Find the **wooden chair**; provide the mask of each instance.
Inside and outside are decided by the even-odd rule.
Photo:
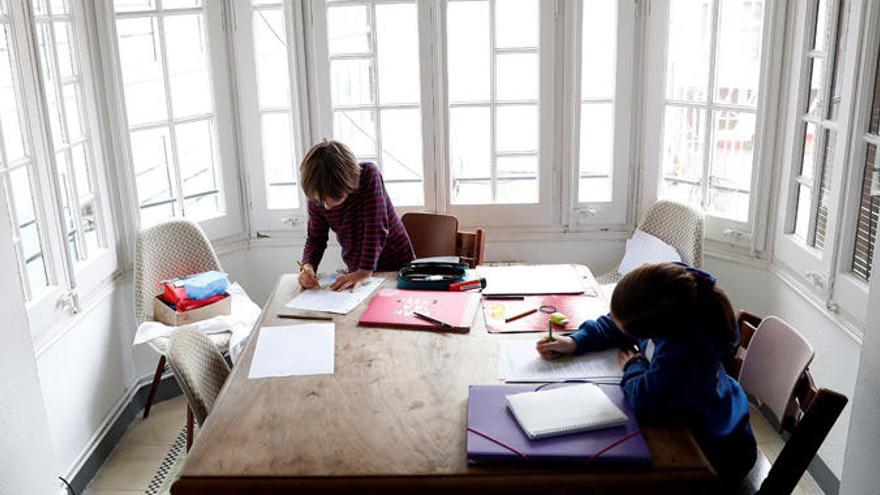
[[[166,354],[171,369],[187,400],[187,430],[186,447],[188,452],[192,444],[194,424],[194,419],[201,427],[207,418],[218,396],[230,373],[226,360],[208,337],[196,329],[184,328],[177,332],[171,337],[169,347]]]
[[[400,218],[412,242],[416,257],[420,258],[438,256],[458,256],[472,268],[483,263],[484,258],[485,232],[484,228],[477,228],[473,232],[459,231],[459,223],[456,216],[417,212],[407,212]]]
[[[814,354],[812,347],[796,330],[782,319],[772,316],[763,319],[742,310],[738,316],[741,332],[739,349],[725,363],[728,373],[739,379],[745,391],[770,409],[779,421],[779,430],[788,437],[782,450],[772,466],[760,451],[754,468],[738,488],[736,493],[751,494],[788,494],[793,491],[848,401],[847,397],[835,391],[816,387],[808,368]]]
[[[155,282],[212,270],[223,270],[210,242],[200,227],[189,220],[175,219],[145,229],[139,233],[136,240],[134,270],[134,299],[135,321],[137,325],[153,319],[153,298],[162,291]],[[147,399],[144,411],[144,419],[148,416],[166,365],[166,353],[169,343],[168,337],[160,337],[148,343],[160,356]],[[210,338],[222,353],[228,350],[231,332],[223,332],[209,335]]]

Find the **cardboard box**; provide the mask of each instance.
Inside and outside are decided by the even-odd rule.
[[[229,315],[231,312],[231,297],[226,293],[226,297],[212,304],[184,312],[177,312],[157,295],[154,299],[154,320],[170,326],[180,326],[190,324],[220,315]]]

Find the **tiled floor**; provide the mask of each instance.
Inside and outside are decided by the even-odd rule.
[[[185,421],[186,404],[183,396],[155,405],[149,418],[145,420],[139,418],[130,428],[120,443],[97,474],[83,495],[129,495],[142,494],[181,430]],[[782,440],[763,416],[753,410],[751,416],[751,423],[760,448],[771,462],[775,461],[783,445]],[[811,495],[823,493],[810,476],[805,474],[794,493],[798,495]]]

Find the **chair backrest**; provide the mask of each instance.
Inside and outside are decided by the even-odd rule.
[[[166,357],[174,375],[184,394],[198,424],[202,425],[212,409],[218,395],[230,373],[227,363],[216,347],[207,336],[195,329],[189,328],[182,328],[172,335]]]
[[[786,417],[791,417],[793,398],[796,386],[815,355],[813,348],[800,333],[783,320],[774,316],[768,316],[762,320],[752,336],[743,359],[739,379],[740,383],[745,391],[767,406],[782,424]]]
[[[401,220],[406,229],[412,243],[416,257],[420,258],[438,256],[459,256],[463,261],[473,267],[483,262],[485,241],[485,229],[479,228],[473,232],[459,231],[459,223],[456,216],[419,212],[409,212],[402,215]]]
[[[207,237],[198,225],[188,220],[174,219],[142,230],[137,236],[135,250],[134,275],[134,300],[135,320],[138,325],[153,318],[153,298],[162,292],[155,282],[212,270],[222,270],[220,263]]]
[[[771,495],[792,493],[848,401],[847,397],[837,392],[826,389],[816,389],[808,372],[805,372],[805,378],[813,386],[804,389],[804,395],[797,400],[803,407],[803,414],[793,425],[791,434],[761,485],[759,493]]]
[[[675,248],[681,256],[683,261],[695,267],[701,267],[703,255],[703,215],[692,207],[672,201],[661,200],[654,203],[639,225],[639,229],[660,239]]]

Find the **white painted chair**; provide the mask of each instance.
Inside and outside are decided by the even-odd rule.
[[[210,413],[218,396],[230,373],[227,363],[212,341],[207,336],[195,329],[181,329],[172,336],[166,355],[174,375],[187,400],[188,405],[187,418],[187,451],[192,446],[194,419],[201,427]]]
[[[639,225],[639,229],[660,239],[676,249],[684,262],[696,267],[701,267],[703,254],[703,214],[692,207],[677,202],[663,200],[655,202]],[[597,281],[604,285],[612,285],[617,283],[621,277],[616,268],[614,270],[598,277]]]
[[[134,271],[134,301],[135,321],[138,326],[144,322],[153,320],[153,298],[162,292],[156,282],[212,270],[222,271],[221,265],[207,237],[198,225],[186,219],[175,219],[147,228],[139,233],[136,240]],[[149,341],[150,345],[160,356],[150,389],[144,411],[144,419],[148,416],[166,365],[166,355],[170,338],[160,337]],[[228,351],[231,332],[213,333],[207,337],[222,352]]]

